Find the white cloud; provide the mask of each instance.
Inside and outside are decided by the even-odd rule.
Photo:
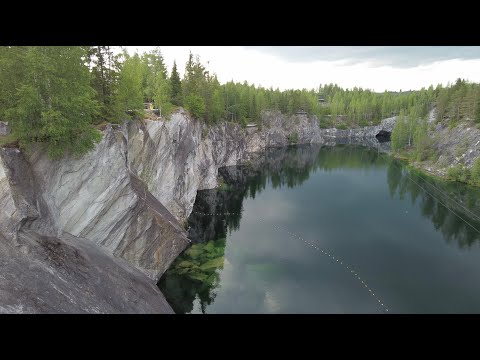
[[[449,82],[453,82],[460,77],[471,81],[480,82],[480,59],[438,61],[425,66],[405,67],[379,66],[370,62],[354,63],[349,62],[349,58],[335,61],[316,61],[294,62],[273,53],[258,51],[257,49],[231,46],[220,47],[216,46],[160,46],[170,72],[175,58],[181,77],[188,57],[189,51],[200,56],[202,62],[212,72],[216,73],[221,83],[231,80],[242,82],[247,81],[256,85],[283,89],[294,88],[317,88],[319,84],[336,83],[345,88],[361,87],[379,91],[389,90],[396,91],[400,90],[418,89],[441,83],[445,85]],[[132,54],[137,48],[139,52],[149,51],[155,47],[130,46],[125,48]]]

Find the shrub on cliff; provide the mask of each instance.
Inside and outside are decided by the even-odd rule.
[[[471,179],[472,183],[476,185],[480,185],[480,158],[478,158],[475,162],[471,170]]]
[[[297,132],[295,132],[291,133],[288,137],[288,142],[290,145],[298,143],[299,137]]]
[[[200,96],[194,95],[190,95],[185,98],[184,103],[185,107],[190,113],[193,117],[198,118],[202,118],[205,113],[205,105],[204,101]]]
[[[467,168],[461,164],[457,164],[447,170],[447,177],[452,180],[457,181],[463,182],[467,183],[471,181],[471,176],[470,169]]]

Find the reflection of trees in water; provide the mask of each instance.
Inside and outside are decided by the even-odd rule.
[[[165,295],[167,299],[176,313],[190,313],[193,309],[193,303],[197,297],[200,305],[201,312],[205,313],[206,307],[214,301],[216,295],[213,290],[219,285],[219,274],[218,269],[223,268],[225,260],[224,256],[225,246],[225,238],[201,243],[195,244],[178,257],[159,282],[160,289],[165,290]]]
[[[268,150],[262,158],[247,166],[235,166],[219,169],[219,174],[226,185],[221,189],[202,190],[198,192],[192,213],[188,220],[190,228],[189,237],[194,243],[206,245],[211,240],[225,238],[227,233],[239,228],[243,206],[243,198],[254,198],[266,188],[269,182],[274,189],[286,186],[290,188],[301,185],[317,170],[330,171],[337,169],[352,169],[387,168],[387,182],[391,197],[399,196],[402,200],[408,196],[414,205],[418,200],[422,215],[431,220],[437,230],[440,230],[448,241],[456,241],[460,247],[470,246],[480,235],[443,206],[437,199],[446,204],[475,227],[480,229],[480,223],[467,214],[461,208],[432,187],[428,182],[432,182],[444,192],[480,215],[480,190],[459,184],[446,183],[429,177],[427,182],[415,172],[409,172],[399,163],[369,148],[354,146],[323,147],[312,145],[273,149]],[[203,311],[214,300],[216,283],[191,278],[174,271],[170,268],[158,284],[177,314],[192,312],[194,300],[199,299]],[[407,174],[436,197],[434,198],[408,178]],[[218,214],[230,213],[228,216],[206,216],[197,213]],[[215,246],[225,246],[225,242],[219,243]],[[180,257],[177,264],[186,259]]]
[[[462,205],[475,214],[480,214],[480,190],[463,184],[444,182],[417,172],[403,168],[397,160],[388,160],[387,179],[391,197],[394,198],[397,194],[402,200],[408,192],[413,205],[418,199],[422,215],[432,221],[435,229],[440,231],[448,242],[455,241],[460,248],[469,247],[476,241],[480,239],[480,234],[465,222],[466,221],[474,227],[480,230],[480,221],[463,208]],[[452,210],[465,220],[464,222],[452,212]],[[447,197],[452,198],[462,206],[459,205]],[[447,205],[451,210],[449,210],[440,203]],[[413,182],[409,177],[413,178]]]
[[[344,169],[347,168],[355,169],[368,168],[381,168],[385,166],[385,161],[383,157],[375,151],[365,147],[355,146],[345,146],[323,147],[312,145],[308,146],[301,146],[277,149],[271,149],[267,154],[264,161],[260,166],[251,166],[250,170],[257,173],[250,179],[248,196],[253,198],[265,188],[269,181],[274,189],[286,186],[290,188],[301,185],[309,178],[311,174],[319,169],[329,171],[340,168]]]

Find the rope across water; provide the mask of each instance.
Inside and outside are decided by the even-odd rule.
[[[339,265],[340,265],[351,275],[360,282],[363,287],[373,296],[385,312],[388,312],[389,310],[381,298],[377,295],[375,293],[359,275],[358,271],[354,270],[353,267],[347,264],[337,256],[335,256],[330,252],[315,245],[294,233],[275,225],[270,225],[276,230],[285,232],[290,235],[290,236],[302,241],[307,245],[320,252],[321,254],[326,256]],[[223,216],[238,215],[240,214],[227,212],[225,213],[213,213],[193,212],[196,214],[207,216]],[[264,220],[259,219],[259,221],[266,224]]]

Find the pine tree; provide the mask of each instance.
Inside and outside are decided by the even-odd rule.
[[[92,79],[91,83],[96,92],[96,98],[101,106],[98,122],[104,121],[104,120],[116,122],[119,114],[114,105],[114,95],[116,90],[117,80],[119,69],[119,64],[117,58],[109,46],[91,46],[86,47],[89,65]]]
[[[94,147],[101,137],[100,133],[91,126],[93,120],[98,113],[99,105],[95,98],[95,90],[91,87],[89,70],[86,64],[88,57],[84,48],[64,46],[52,47],[35,46],[21,49],[8,48],[5,54],[10,61],[1,64],[13,66],[11,74],[8,67],[2,69],[10,73],[16,85],[8,106],[4,111],[4,115],[11,123],[13,132],[18,138],[22,146],[28,146],[33,143],[45,143],[49,156],[56,158],[68,153],[80,156]],[[14,69],[17,61],[22,64],[22,69]],[[2,80],[2,87],[6,85]]]
[[[202,65],[198,56],[197,56],[194,62],[193,53],[189,53],[189,58],[186,65],[184,79],[182,83],[182,87],[184,95],[184,104],[186,109],[196,118],[203,118],[207,109],[206,106],[206,98],[208,90],[205,67]]]
[[[170,78],[171,90],[171,99],[173,104],[179,106],[183,105],[182,104],[182,90],[180,77],[177,68],[176,62],[174,61],[172,70]]]

